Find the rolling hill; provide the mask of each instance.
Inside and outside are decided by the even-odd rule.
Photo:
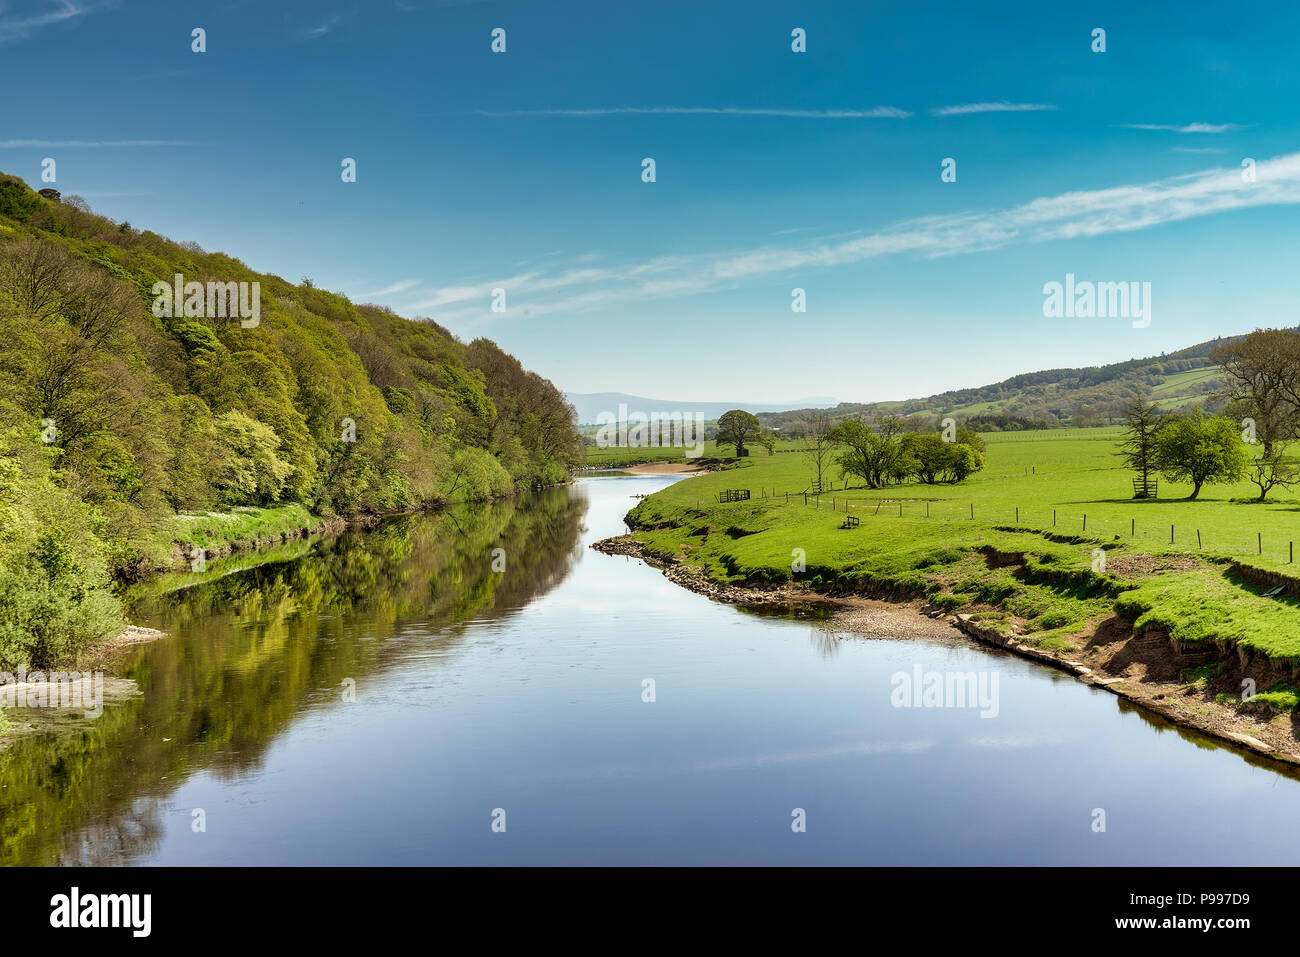
[[[925,416],[951,415],[978,428],[992,431],[1114,424],[1121,419],[1124,407],[1136,392],[1146,392],[1161,407],[1170,411],[1210,402],[1220,387],[1218,368],[1208,360],[1215,346],[1235,340],[1236,336],[1205,341],[1172,353],[1100,366],[1056,369],[1020,374],[988,386],[950,391],[923,398],[872,403],[841,403],[828,411],[835,416],[858,414]],[[797,432],[813,410],[809,409],[757,413],[765,427]]]
[[[566,398],[574,407],[578,415],[577,421],[581,425],[595,424],[600,413],[607,412],[617,415],[620,405],[626,405],[629,411],[694,414],[702,414],[706,420],[713,421],[728,410],[740,408],[756,412],[775,412],[833,404],[835,400],[829,397],[815,396],[784,403],[749,404],[741,402],[687,402],[649,398],[617,392],[595,393],[566,393]]]

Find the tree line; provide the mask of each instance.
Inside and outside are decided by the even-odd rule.
[[[827,484],[831,467],[837,467],[841,477],[852,476],[871,489],[913,480],[925,484],[963,481],[985,465],[985,443],[975,431],[946,419],[942,431],[920,429],[916,422],[893,416],[884,416],[869,422],[856,415],[837,420],[823,410],[810,410],[801,436],[807,447],[804,453],[820,488]],[[771,444],[774,433],[764,429],[756,415],[743,410],[730,410],[718,419],[717,443],[734,445],[738,457],[744,455],[748,444]]]
[[[1248,479],[1260,490],[1256,501],[1264,501],[1273,489],[1290,487],[1300,482],[1300,470],[1289,448],[1300,435],[1300,331],[1293,329],[1260,329],[1238,339],[1215,346],[1209,359],[1222,367],[1223,387],[1213,398],[1224,404],[1220,413],[1212,416],[1197,408],[1186,414],[1166,413],[1144,396],[1133,400],[1126,411],[1127,425],[1119,453],[1126,465],[1142,477],[1137,496],[1142,497],[1152,475],[1159,474],[1169,480],[1192,484],[1190,499],[1196,499],[1206,484],[1228,484]]]
[[[255,273],[239,260],[95,216],[84,204],[40,196],[16,178],[0,175],[0,663],[50,661],[122,628],[113,584],[171,562],[178,513],[299,503],[321,516],[382,512],[482,499],[565,481],[583,455],[571,408],[559,390],[485,338],[463,343],[434,321],[407,321],[382,306],[359,304],[311,285]],[[180,273],[186,281],[260,283],[260,320],[256,326],[195,315],[156,316],[150,309],[152,285]]]

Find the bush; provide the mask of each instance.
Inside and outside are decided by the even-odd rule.
[[[27,469],[12,449],[23,444],[22,436],[0,437],[0,669],[13,671],[17,666],[43,667],[75,659],[78,652],[120,633],[124,625],[120,602],[113,596],[97,514],[66,491],[52,484],[39,459],[29,454]]]
[[[280,441],[273,429],[233,409],[217,418],[217,433],[224,465],[213,484],[221,491],[223,503],[234,505],[259,505],[275,502],[279,497],[293,468],[277,456]]]
[[[457,451],[452,457],[451,463],[440,485],[440,490],[445,498],[451,501],[481,501],[507,494],[513,490],[513,483],[510,475],[493,456],[479,448],[466,447]]]

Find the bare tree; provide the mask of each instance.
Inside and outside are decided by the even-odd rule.
[[[81,267],[71,255],[55,244],[32,241],[21,241],[5,246],[0,252],[0,288],[7,292],[19,312],[29,319],[43,321],[61,312],[75,275]]]
[[[101,270],[85,266],[54,244],[19,242],[0,250],[0,288],[12,299],[20,317],[12,332],[28,345],[23,371],[33,414],[54,420],[59,447],[105,428],[110,412],[101,395],[104,375],[98,372],[118,335],[132,314],[141,310],[142,302],[132,289]]]
[[[813,410],[808,417],[805,439],[807,447],[804,453],[805,458],[816,473],[816,480],[819,487],[823,485],[825,473],[831,464],[831,457],[836,445],[833,433],[834,423],[825,410]]]
[[[1286,443],[1276,442],[1271,449],[1255,460],[1248,475],[1250,481],[1261,490],[1257,501],[1264,502],[1268,493],[1275,487],[1288,488],[1300,482],[1300,475],[1294,461],[1286,455]]]

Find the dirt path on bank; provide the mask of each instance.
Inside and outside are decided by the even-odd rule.
[[[626,467],[620,470],[625,473],[635,475],[694,475],[700,472],[699,466],[689,463],[653,462]]]

